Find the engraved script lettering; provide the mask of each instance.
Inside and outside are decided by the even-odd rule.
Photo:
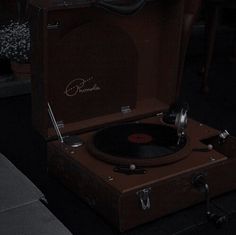
[[[68,83],[65,89],[64,94],[67,96],[72,97],[78,94],[78,93],[82,93],[80,94],[96,91],[101,90],[101,89],[96,83],[91,86],[88,86],[88,82],[94,79],[94,77],[91,77],[87,79],[78,78],[73,80]]]

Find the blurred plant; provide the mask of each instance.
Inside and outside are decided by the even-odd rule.
[[[20,63],[28,63],[29,61],[30,47],[30,33],[28,21],[26,22],[21,23],[13,21],[6,25],[3,25],[0,29],[0,57],[2,58],[6,58],[12,61],[14,61]]]

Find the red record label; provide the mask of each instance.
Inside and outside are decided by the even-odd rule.
[[[128,136],[128,140],[133,143],[144,144],[151,142],[153,139],[151,135],[140,133],[134,133],[136,134],[132,134]]]

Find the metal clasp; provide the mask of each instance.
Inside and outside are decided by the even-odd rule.
[[[137,197],[139,197],[142,209],[145,210],[150,209],[151,206],[149,194],[150,194],[151,188],[146,188],[141,190],[140,190],[135,193],[139,196]]]
[[[218,137],[218,142],[219,144],[223,144],[229,136],[230,135],[228,131],[226,130],[222,131],[221,131]]]
[[[126,114],[131,112],[131,110],[130,106],[122,106],[121,108],[121,112],[122,114]]]
[[[64,127],[64,123],[61,119],[61,121],[57,121],[57,125],[59,129],[63,129]]]
[[[60,23],[58,22],[53,23],[55,24],[50,24],[50,23],[47,25],[47,29],[50,30],[59,29],[60,27]]]

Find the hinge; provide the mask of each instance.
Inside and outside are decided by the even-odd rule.
[[[84,143],[81,140],[79,135],[67,136],[62,136],[60,129],[64,128],[64,124],[63,121],[61,121],[57,122],[54,115],[50,105],[48,102],[48,112],[53,125],[54,129],[55,130],[57,135],[60,142],[70,146],[74,148],[76,148],[82,145]]]
[[[122,106],[121,109],[121,113],[126,114],[131,112],[131,110],[130,106]]]
[[[61,121],[57,121],[57,125],[59,129],[63,129],[64,127],[64,123],[61,119]]]
[[[137,191],[136,193],[139,198],[141,204],[142,210],[145,210],[150,209],[151,206],[150,197],[151,188],[149,188],[151,187],[147,188]]]

